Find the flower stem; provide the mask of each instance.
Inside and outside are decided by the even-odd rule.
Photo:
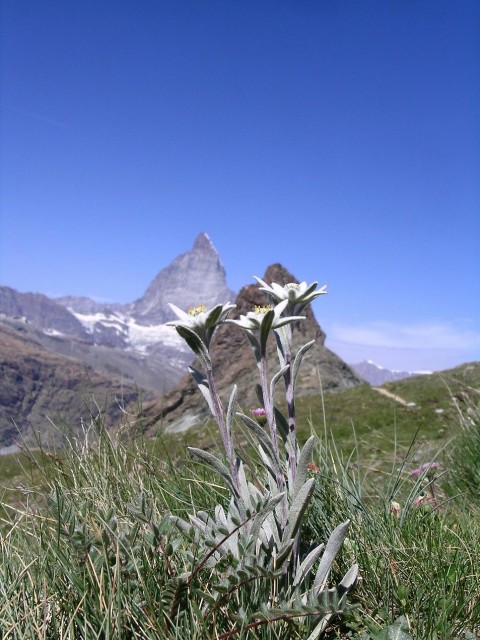
[[[275,331],[277,346],[277,351],[281,367],[288,367],[283,375],[285,387],[288,423],[288,450],[290,473],[291,471],[292,487],[295,480],[297,468],[297,441],[294,392],[294,388],[292,372],[292,335],[293,331],[291,325],[287,325]]]
[[[215,420],[219,428],[223,444],[228,460],[233,481],[236,488],[239,489],[239,483],[237,469],[235,462],[235,454],[231,434],[228,429],[225,418],[225,414],[221,400],[217,390],[215,379],[212,366],[210,364],[205,367],[205,371],[211,398],[212,406]]]
[[[436,494],[434,486],[435,478],[436,477],[432,477],[428,485],[429,491],[431,495],[433,507],[435,509],[439,508],[438,507],[438,503]]]
[[[277,429],[274,410],[273,398],[270,393],[268,382],[266,360],[266,354],[262,353],[258,363],[260,371],[261,383],[264,405],[271,438],[273,445],[275,454],[279,463],[280,458]],[[285,482],[282,473],[276,472],[275,477],[278,490],[280,493],[284,491]],[[286,496],[282,503],[282,514],[283,524],[286,525],[287,511]]]
[[[294,390],[291,369],[291,352],[285,353],[286,364],[290,365],[286,371],[285,370],[284,376],[288,421],[288,437],[290,445],[289,458],[292,479],[292,483],[295,482],[297,467],[297,441],[296,426],[295,407]]]

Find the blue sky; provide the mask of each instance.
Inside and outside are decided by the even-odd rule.
[[[480,25],[480,4],[475,0],[335,0],[204,0],[85,0],[81,2],[17,0],[1,0],[1,175],[0,284],[54,296],[69,293],[125,303],[140,297],[157,272],[179,254],[189,249],[198,233],[206,230],[223,259],[229,286],[236,291],[273,262],[282,262],[298,279],[329,284],[329,295],[317,301],[314,312],[327,334],[327,345],[351,363],[368,357],[390,368],[440,369],[480,358]]]

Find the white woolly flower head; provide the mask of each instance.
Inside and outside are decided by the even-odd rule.
[[[167,323],[168,326],[174,326],[181,337],[183,337],[195,354],[202,358],[203,361],[209,361],[208,350],[212,336],[217,326],[224,322],[228,314],[237,305],[225,304],[220,304],[208,310],[204,304],[189,307],[186,312],[173,304],[169,303],[170,308],[177,316],[178,320],[174,320]]]
[[[304,281],[300,283],[288,283],[282,286],[276,283],[269,285],[255,275],[254,277],[260,285],[260,289],[268,293],[271,299],[277,302],[281,302],[287,300],[289,304],[289,308],[295,308],[300,305],[301,310],[309,303],[319,296],[328,293],[326,284],[317,291],[318,282],[314,282],[309,285]]]
[[[253,311],[248,312],[246,315],[241,315],[239,320],[228,319],[227,322],[235,324],[246,331],[250,332],[261,331],[264,326],[268,324],[270,329],[274,330],[298,320],[306,319],[302,316],[281,316],[288,304],[288,300],[284,300],[275,306],[268,305],[262,306],[255,306]]]

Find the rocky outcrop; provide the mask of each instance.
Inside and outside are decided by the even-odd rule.
[[[321,391],[339,390],[359,384],[360,380],[344,361],[324,346],[325,334],[318,324],[309,305],[305,310],[306,319],[298,324],[294,331],[294,352],[310,340],[315,340],[315,345],[304,356],[297,383],[297,395],[317,394]],[[258,381],[254,358],[249,344],[240,328],[227,323],[218,329],[214,337],[211,350],[217,383],[224,400],[226,401],[234,384],[238,386],[238,401],[240,406],[248,411],[258,405],[255,389],[255,385]],[[199,424],[208,417],[207,407],[191,376],[187,374],[170,393],[168,393],[162,402],[145,407],[145,420],[152,434],[161,426],[171,430],[183,430],[195,424]],[[229,317],[234,318],[245,314],[257,305],[265,305],[269,300],[256,284],[243,287],[235,301],[237,307]],[[263,278],[266,283],[276,282],[282,285],[296,280],[281,264],[275,264],[268,268]],[[279,369],[275,343],[272,335],[268,352],[268,366],[271,377]],[[194,367],[200,369],[199,363],[194,363]]]

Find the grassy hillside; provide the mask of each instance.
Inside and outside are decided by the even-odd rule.
[[[400,459],[405,456],[413,444],[412,463],[440,452],[458,431],[459,413],[465,403],[465,398],[476,394],[480,388],[480,362],[475,362],[462,365],[453,369],[424,376],[409,378],[398,382],[385,384],[381,387],[406,402],[408,406],[382,394],[367,384],[338,392],[298,397],[297,403],[299,439],[305,441],[312,431],[322,439],[333,440],[339,453],[347,457],[355,447],[363,465],[384,468],[392,463],[394,454]],[[218,439],[217,428],[210,422],[205,425],[190,429],[186,434],[163,436],[149,443],[153,450],[174,452],[182,456],[186,446],[214,447]],[[238,427],[237,436],[241,444],[245,442],[242,430]]]
[[[459,411],[464,403],[464,398],[480,388],[480,363],[474,362],[446,371],[385,384],[383,388],[415,406],[406,406],[380,393],[367,384],[339,392],[299,397],[297,404],[300,440],[305,441],[313,430],[321,439],[332,439],[340,454],[347,458],[355,447],[365,469],[385,469],[391,465],[395,451],[399,460],[405,456],[414,442],[411,464],[422,458],[437,454],[445,447],[458,430]],[[39,467],[49,458],[37,452],[33,454],[18,453],[1,456],[0,485],[4,503],[17,505],[24,495],[18,486],[35,487],[40,481]],[[211,449],[218,441],[217,428],[211,422],[191,429],[186,434],[172,435],[161,434],[156,438],[146,442],[146,446],[153,456],[184,458],[187,445]],[[239,427],[236,434],[241,444],[246,442],[242,432]],[[199,403],[204,401],[198,392]]]

